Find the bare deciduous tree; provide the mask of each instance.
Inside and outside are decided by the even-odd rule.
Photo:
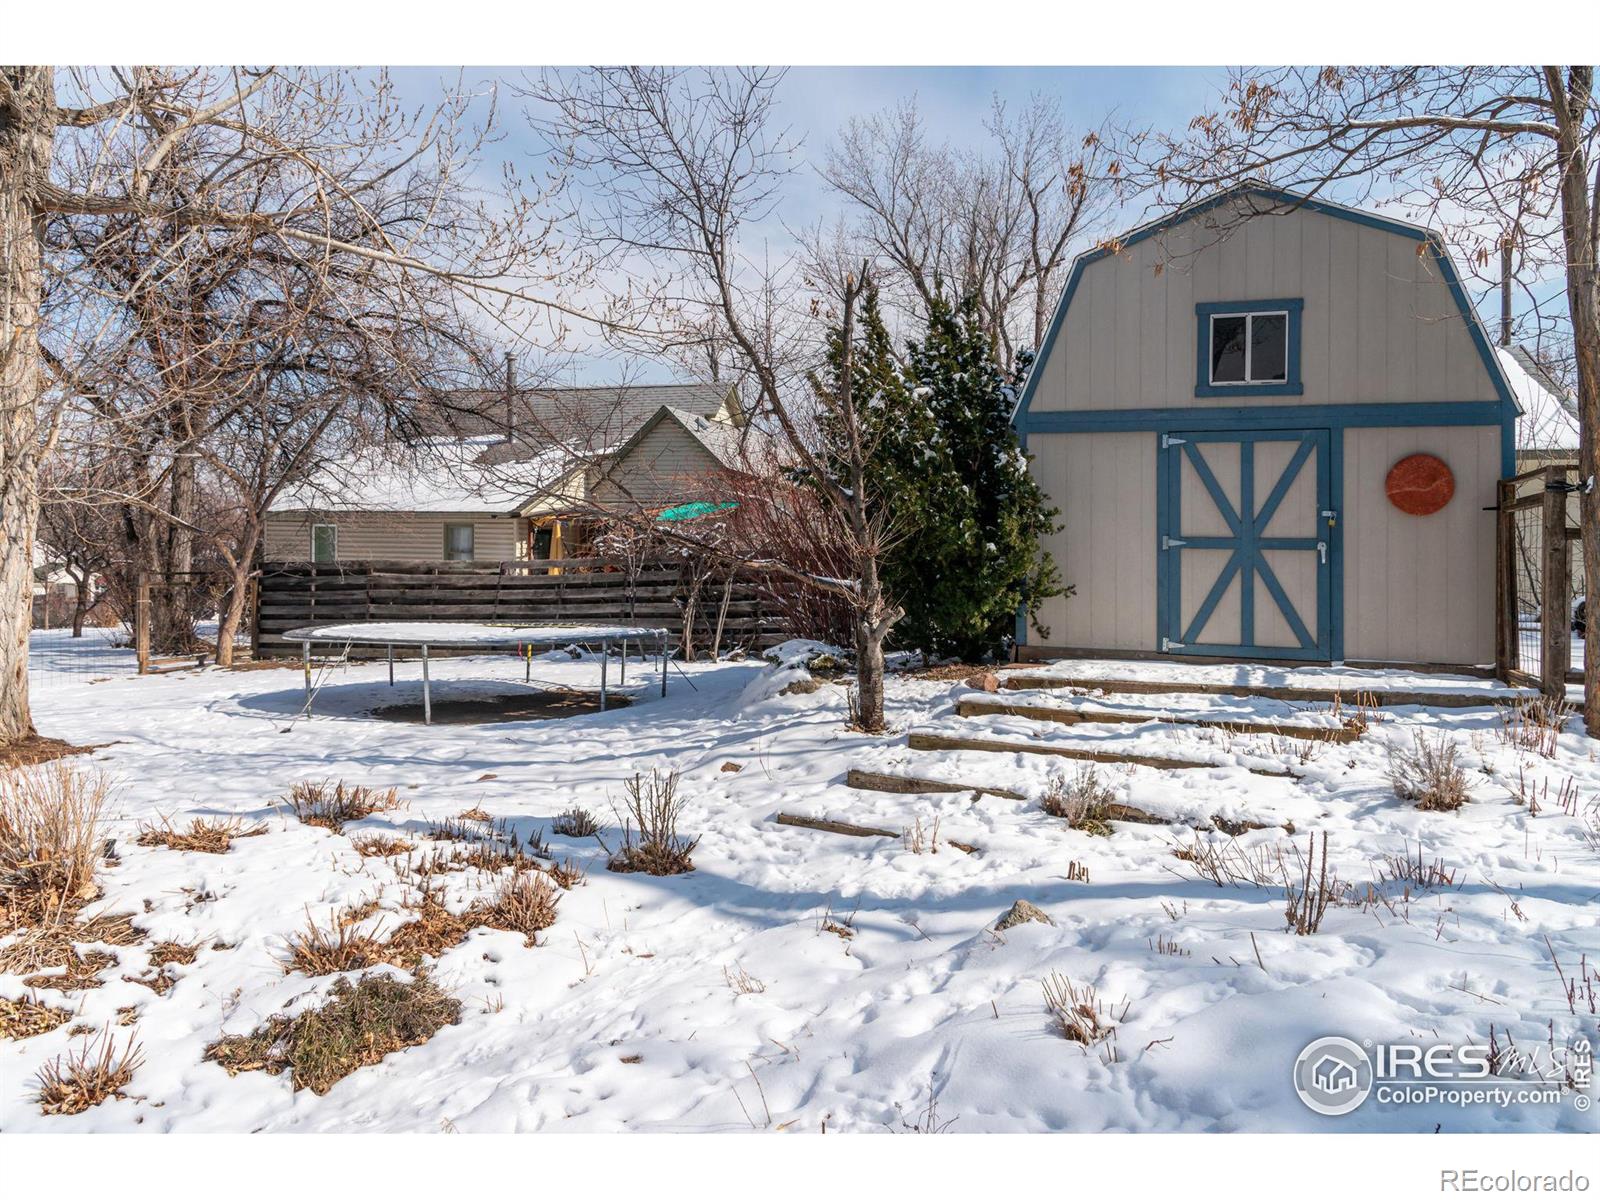
[[[1014,115],[996,98],[985,126],[992,145],[987,152],[959,152],[930,142],[914,99],[890,111],[850,120],[826,158],[823,176],[857,213],[856,234],[877,263],[880,283],[920,324],[940,291],[973,297],[998,362],[1010,374],[1022,349],[1041,346],[1073,252],[1099,224],[1118,195],[1110,159],[1099,133],[1076,134],[1067,127],[1056,100],[1036,95]]]
[[[124,348],[136,345],[126,317],[140,299],[180,285],[198,314],[210,280],[190,268],[207,253],[246,255],[316,278],[331,263],[365,265],[374,288],[412,296],[423,278],[443,284],[451,302],[493,321],[514,301],[532,301],[553,321],[567,315],[595,318],[530,294],[529,285],[557,273],[544,264],[537,195],[512,194],[497,206],[473,199],[470,169],[476,144],[460,136],[469,100],[457,91],[422,118],[403,114],[382,78],[368,85],[350,73],[327,70],[163,70],[149,67],[70,75],[64,103],[51,67],[0,67],[0,338],[0,743],[32,734],[26,684],[28,581],[37,510],[39,464],[60,430],[59,413],[40,420],[41,383],[53,327],[69,329],[49,363],[63,392],[92,404],[102,380],[64,344],[100,346],[102,329]],[[187,517],[198,488],[197,445],[216,426],[215,395],[227,391],[229,371],[195,350],[219,345],[215,331],[179,320],[142,342],[144,395],[117,395],[122,411],[142,399],[158,409],[165,439],[153,457],[154,475],[127,488],[145,506],[164,487],[169,570],[191,561],[199,524]],[[233,311],[245,325],[271,309],[271,296]],[[368,314],[358,303],[341,316],[358,327]],[[83,265],[97,252],[99,279],[87,280]],[[124,249],[121,287],[106,289]]]

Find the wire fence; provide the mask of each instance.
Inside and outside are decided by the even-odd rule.
[[[96,679],[131,674],[137,671],[137,659],[126,630],[119,626],[105,627],[85,626],[80,637],[73,637],[70,627],[36,630],[31,633],[28,666],[29,692],[43,694]]]

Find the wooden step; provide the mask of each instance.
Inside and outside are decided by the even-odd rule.
[[[1155,712],[1128,712],[1070,709],[1044,705],[1033,705],[980,698],[963,698],[957,702],[957,714],[962,717],[1005,715],[1070,725],[1081,724],[1139,724],[1150,722],[1216,729],[1232,733],[1278,735],[1321,742],[1346,743],[1355,741],[1361,734],[1355,722],[1347,720],[1338,726],[1314,726],[1301,723],[1191,717]]]
[[[846,776],[846,785],[856,789],[903,794],[933,793],[938,794],[972,792],[975,800],[984,795],[1021,801],[1029,798],[1020,792],[906,775],[899,775],[851,769]],[[1151,825],[1194,824],[1189,821],[1164,818],[1130,805],[1114,802],[1107,807],[1107,820]],[[1261,823],[1252,821],[1237,822],[1214,816],[1210,821],[1213,826],[1235,836],[1247,831],[1269,827]]]
[[[1047,755],[1111,765],[1124,763],[1162,769],[1214,769],[1229,764],[1223,764],[1114,750],[1099,750],[1047,742],[1029,742],[947,735],[913,731],[908,736],[908,747],[917,750],[968,750],[997,753],[1025,753]],[[1264,776],[1294,778],[1294,773],[1286,768],[1262,767],[1248,767],[1251,773]]]
[[[1001,686],[1009,690],[1021,690],[1073,688],[1112,694],[1143,695],[1179,694],[1190,695],[1218,695],[1308,702],[1343,703],[1373,707],[1425,706],[1432,707],[1488,707],[1518,699],[1522,693],[1344,689],[1328,687],[1247,684],[1230,682],[1151,680],[1029,674],[1012,670],[1001,676]]]

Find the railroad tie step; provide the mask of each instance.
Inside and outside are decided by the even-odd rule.
[[[1151,722],[1200,728],[1211,728],[1235,734],[1264,734],[1335,743],[1353,743],[1362,731],[1357,723],[1349,719],[1336,726],[1318,726],[1301,723],[1237,719],[1223,719],[1183,716],[1154,711],[1131,712],[1072,709],[1046,705],[1009,702],[984,698],[963,698],[957,702],[956,715],[965,718],[989,715],[1013,716],[1068,725],[1081,724],[1138,724]]]
[[[1229,764],[1112,750],[1101,750],[1042,742],[1025,742],[949,735],[914,731],[908,735],[908,746],[914,750],[967,750],[990,753],[1025,753],[1046,755],[1110,765],[1129,764],[1161,769],[1212,769]],[[1246,767],[1253,774],[1272,777],[1296,778],[1295,773],[1286,767]]]

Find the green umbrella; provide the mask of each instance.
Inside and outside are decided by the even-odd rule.
[[[668,508],[659,513],[656,519],[660,522],[675,522],[691,520],[737,507],[737,502],[729,500],[720,502],[702,501],[690,502]]]

